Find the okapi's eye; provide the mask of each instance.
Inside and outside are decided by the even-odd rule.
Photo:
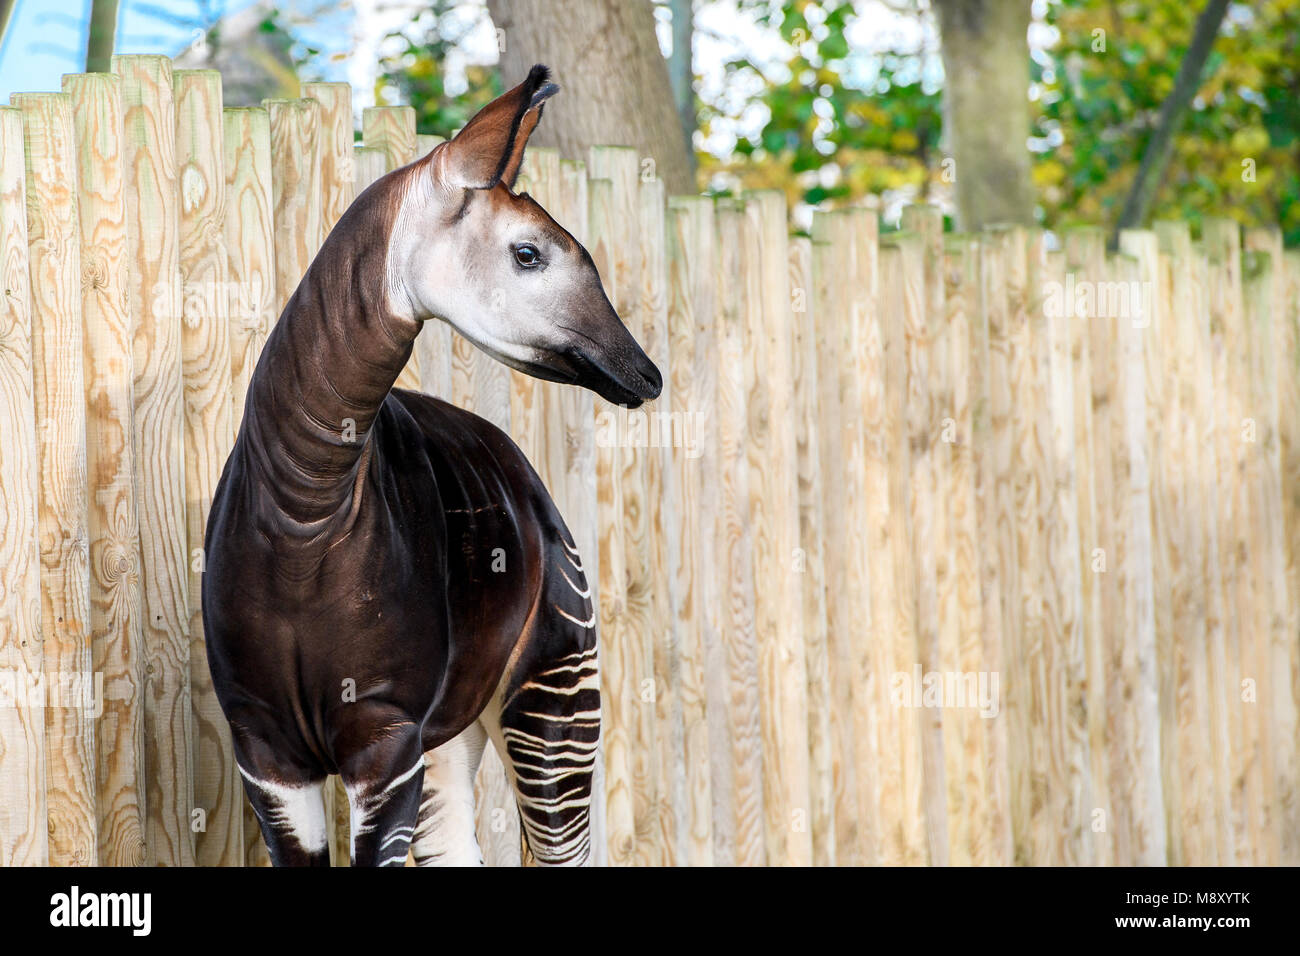
[[[539,264],[541,260],[540,252],[535,245],[528,243],[522,243],[514,247],[514,252],[517,262],[522,266],[530,268]]]

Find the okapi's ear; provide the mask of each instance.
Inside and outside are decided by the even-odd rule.
[[[496,99],[480,110],[446,146],[444,177],[449,184],[460,188],[489,189],[504,181],[512,189],[519,171],[528,139],[540,120],[544,101],[558,92],[559,87],[549,81],[549,68],[539,64],[533,67],[525,81]]]

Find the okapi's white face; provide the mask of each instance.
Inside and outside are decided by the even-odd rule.
[[[557,91],[543,67],[534,67],[526,81],[481,110],[452,141],[442,144],[419,163],[398,213],[388,253],[388,281],[392,306],[418,321],[440,317],[497,360],[535,377],[587,387],[614,403],[635,406],[660,394],[662,375],[623,325],[605,293],[597,270],[588,252],[531,197],[512,191],[528,138],[540,119],[543,102]]]

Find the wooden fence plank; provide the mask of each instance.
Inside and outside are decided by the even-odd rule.
[[[1250,573],[1255,582],[1254,657],[1258,688],[1261,759],[1257,770],[1263,806],[1262,863],[1276,867],[1283,841],[1282,819],[1293,815],[1294,793],[1296,707],[1290,680],[1296,635],[1288,629],[1289,617],[1284,546],[1281,536],[1282,520],[1281,450],[1278,435],[1277,358],[1274,327],[1279,291],[1274,269],[1280,271],[1280,235],[1274,245],[1265,239],[1259,248],[1246,252],[1243,266],[1246,333],[1249,350],[1249,411],[1255,427],[1250,449]]]
[[[1212,746],[1214,731],[1209,686],[1211,633],[1210,601],[1204,571],[1207,512],[1203,485],[1214,479],[1201,463],[1202,427],[1196,397],[1202,363],[1200,325],[1201,312],[1195,299],[1196,281],[1189,228],[1182,222],[1155,223],[1162,262],[1162,300],[1168,305],[1164,315],[1170,347],[1165,350],[1166,378],[1171,390],[1169,418],[1166,425],[1174,500],[1172,512],[1178,524],[1171,528],[1172,597],[1174,638],[1177,647],[1178,725],[1177,773],[1181,783],[1182,843],[1178,850],[1184,863],[1207,865],[1217,864],[1214,800],[1216,764]]]
[[[622,490],[622,449],[616,444],[596,441],[597,514],[601,580],[598,605],[601,665],[602,737],[604,742],[607,851],[609,865],[631,865],[635,860],[637,837],[632,749],[638,745],[639,671],[628,632],[626,563],[624,539],[624,504]],[[613,182],[597,178],[588,180],[589,218],[587,246],[608,291],[616,280],[613,247],[616,237]]]
[[[1258,763],[1258,707],[1245,701],[1244,680],[1255,678],[1249,655],[1253,601],[1249,576],[1242,563],[1251,549],[1247,526],[1246,490],[1243,478],[1247,447],[1243,438],[1246,410],[1248,352],[1242,338],[1241,242],[1239,225],[1231,219],[1208,219],[1203,226],[1204,247],[1210,262],[1207,287],[1216,418],[1214,435],[1220,480],[1218,544],[1224,606],[1224,645],[1225,651],[1232,841],[1235,864],[1255,863],[1260,811],[1250,769]]]
[[[302,97],[316,100],[320,104],[317,155],[320,166],[319,179],[321,194],[319,234],[322,243],[354,198],[354,171],[352,167],[355,151],[351,90],[350,84],[337,82],[314,82],[302,84]]]
[[[1300,626],[1295,567],[1290,564],[1285,530],[1288,522],[1287,459],[1296,422],[1284,415],[1284,410],[1294,411],[1296,384],[1293,357],[1295,350],[1294,327],[1289,321],[1288,280],[1282,235],[1276,227],[1247,230],[1245,248],[1267,255],[1271,283],[1267,321],[1264,313],[1265,289],[1259,289],[1259,321],[1252,325],[1252,382],[1256,387],[1254,398],[1267,422],[1267,436],[1261,436],[1260,526],[1266,534],[1256,555],[1260,562],[1260,576],[1269,582],[1262,605],[1261,638],[1267,633],[1267,646],[1261,649],[1271,685],[1271,704],[1263,715],[1272,733],[1274,840],[1269,858],[1271,863],[1294,861],[1300,856],[1300,764],[1297,760],[1297,718],[1300,693],[1293,676],[1300,672],[1300,645],[1294,638]],[[1255,279],[1263,286],[1263,275]]]
[[[387,157],[383,150],[371,146],[357,145],[353,149],[353,157],[354,195],[360,195],[369,185],[387,173]]]
[[[798,467],[799,525],[796,571],[803,576],[796,579],[801,592],[807,673],[807,702],[810,808],[813,864],[825,866],[834,865],[837,845],[835,830],[834,745],[831,723],[834,702],[831,687],[826,608],[825,555],[822,534],[825,522],[817,429],[820,417],[818,399],[817,332],[812,266],[812,240],[802,237],[790,241],[789,283],[793,314],[792,382]]]
[[[707,529],[717,510],[708,449],[699,425],[704,418],[712,422],[717,375],[701,376],[701,350],[711,347],[714,266],[712,203],[702,197],[674,197],[670,201],[666,221],[669,278],[668,319],[671,416],[673,416],[670,462],[675,472],[677,511],[672,518],[678,524],[680,557],[675,566],[675,621],[681,644],[685,853],[683,862],[691,866],[715,863],[714,770],[721,762],[728,772],[722,672],[713,673],[722,661],[715,616],[709,613],[716,599],[716,543]]]
[[[903,314],[907,373],[905,407],[911,452],[909,507],[916,589],[917,654],[922,675],[956,673],[955,624],[948,573],[951,562],[948,506],[952,495],[948,492],[949,455],[941,424],[952,401],[946,387],[946,340],[942,338],[943,289],[940,275],[943,216],[937,207],[908,206],[903,210],[902,227],[917,236],[921,261],[914,310]],[[940,699],[935,706],[921,706],[918,710],[921,734],[922,784],[926,813],[925,827],[929,859],[934,865],[950,865],[951,825],[960,826],[961,815],[949,798],[953,789],[948,775],[961,779],[961,768],[950,764],[960,758],[958,714],[951,701]]]
[[[243,788],[235,765],[228,723],[216,698],[207,661],[201,606],[204,537],[211,501],[235,437],[232,419],[228,260],[224,239],[226,208],[221,79],[217,71],[176,71],[174,79],[177,125],[176,151],[180,183],[179,235],[184,391],[187,554],[189,559],[190,669],[194,763],[194,808],[206,817],[195,833],[196,861],[201,865],[233,865],[243,860]]]
[[[1285,274],[1282,303],[1275,323],[1278,369],[1279,407],[1278,416],[1281,445],[1281,470],[1283,493],[1283,533],[1286,544],[1287,593],[1289,597],[1290,633],[1294,634],[1300,627],[1300,251],[1288,250],[1283,257]],[[1283,804],[1281,863],[1292,866],[1300,862],[1300,794]],[[1290,686],[1293,701],[1300,702],[1300,656],[1293,642],[1290,657]],[[1297,778],[1297,760],[1292,759],[1289,765],[1292,773],[1289,793],[1294,793],[1300,782]],[[1300,733],[1298,728],[1291,732],[1293,742]]]
[[[650,503],[647,497],[648,459],[645,449],[634,447],[633,423],[643,424],[644,419],[596,406],[597,441],[612,442],[619,454],[623,520],[623,554],[626,579],[625,632],[637,702],[635,734],[631,751],[634,807],[637,834],[636,860],[639,865],[655,865],[663,861],[664,845],[657,836],[664,774],[658,749],[655,721],[654,648],[657,623],[650,525]],[[592,147],[588,161],[590,175],[611,180],[614,219],[608,253],[612,279],[605,284],[612,304],[630,330],[642,328],[639,186],[639,165],[635,150],[623,147]]]
[[[0,405],[4,410],[0,428],[0,665],[11,684],[4,689],[9,699],[0,710],[0,733],[5,745],[0,751],[0,866],[49,865],[49,846],[45,776],[45,712],[31,694],[39,685],[42,668],[41,590],[38,542],[39,465],[36,428],[23,125],[21,111],[0,106],[0,286],[4,291],[4,307],[0,312]]]
[[[272,191],[270,124],[267,110],[260,108],[227,109],[223,110],[223,148],[227,198],[225,232],[229,279],[233,289],[230,314],[232,419],[237,433],[243,414],[247,390],[258,357],[276,317],[276,274],[274,262],[274,213]]]
[[[755,638],[753,554],[749,466],[745,451],[747,409],[745,381],[745,289],[736,280],[745,250],[743,231],[748,227],[742,208],[730,200],[720,200],[715,207],[717,242],[716,276],[717,302],[718,455],[722,489],[717,531],[720,553],[723,637],[729,688],[728,725],[732,748],[730,801],[727,825],[734,836],[734,865],[761,866],[768,860],[764,832],[763,751],[758,656]]]
[[[82,247],[82,292],[84,364],[87,409],[86,434],[89,551],[93,670],[103,676],[103,709],[96,722],[99,865],[140,865],[145,861],[144,824],[143,645],[135,471],[132,448],[134,402],[131,324],[127,298],[128,279],[121,84],[114,74],[75,74],[63,76],[63,89],[71,97],[77,146],[78,200]]]
[[[849,631],[855,706],[854,739],[864,862],[874,864],[886,860],[886,835],[900,824],[901,792],[897,768],[900,758],[898,726],[902,713],[892,699],[894,613],[886,601],[892,602],[893,562],[889,558],[889,462],[881,431],[886,420],[884,346],[880,315],[879,221],[873,211],[857,208],[848,210],[837,243],[845,251],[844,273],[849,279],[844,299],[841,336],[829,346],[840,351],[838,385],[840,407],[839,442],[849,468],[843,499],[846,528],[865,527],[869,533],[855,540],[849,533],[841,625]],[[823,459],[823,470],[833,470],[834,460]],[[855,621],[870,620],[871,628],[863,628]]]
[[[81,292],[81,240],[75,184],[77,180],[71,100],[63,93],[15,94],[10,100],[22,111],[26,150],[27,218],[30,251],[33,376],[38,441],[43,663],[47,686],[46,729],[46,777],[50,865],[95,865],[97,856],[95,749],[92,708],[82,703],[82,682],[92,679],[92,650],[85,442],[86,409],[84,388]]]
[[[1010,469],[1011,441],[1008,361],[1009,349],[1006,313],[1006,253],[995,234],[985,233],[979,241],[979,311],[972,335],[972,428],[981,536],[986,545],[981,549],[983,648],[986,664],[997,677],[997,712],[986,724],[989,763],[987,775],[990,805],[990,839],[988,862],[992,865],[1009,865],[1013,860],[1011,788],[1011,744],[1005,694],[1007,649],[1014,616],[1015,538],[1011,533],[1012,497]]]
[[[881,243],[879,320],[881,349],[879,372],[883,390],[879,456],[886,464],[888,480],[883,521],[875,525],[885,533],[879,561],[873,561],[872,619],[880,628],[876,637],[890,642],[890,661],[885,670],[895,713],[898,753],[898,802],[886,832],[885,859],[896,865],[923,865],[928,851],[921,746],[920,703],[913,692],[915,675],[919,672],[917,633],[915,564],[911,550],[911,469],[907,339],[908,318],[918,307],[924,272],[919,237],[911,233],[892,233]],[[891,595],[887,598],[875,591],[876,570],[887,563],[892,566]]]
[[[1044,489],[1045,581],[1051,597],[1045,609],[1047,639],[1052,651],[1053,671],[1047,675],[1048,719],[1055,724],[1050,758],[1061,763],[1052,785],[1057,788],[1053,807],[1060,836],[1060,861],[1069,866],[1089,865],[1095,862],[1095,843],[1088,829],[1094,804],[1087,718],[1088,661],[1084,640],[1083,574],[1080,553],[1076,391],[1074,380],[1074,349],[1078,341],[1070,328],[1080,321],[1066,309],[1048,307],[1059,303],[1066,283],[1066,255],[1061,252],[1048,255],[1045,289],[1050,296],[1041,303],[1047,360],[1045,374],[1049,419],[1047,456],[1051,483]]]
[[[270,99],[262,101],[269,115],[271,144],[274,221],[275,226],[276,316],[282,312],[318,250],[321,238],[322,202],[320,147],[321,105],[316,99]]]
[[[185,527],[184,422],[182,403],[182,314],[173,287],[179,268],[179,184],[175,148],[176,123],[170,60],[155,56],[114,56],[113,71],[121,78],[124,113],[129,300],[132,325],[135,416],[135,461],[140,532],[142,594],[145,630],[145,718],[147,861],[154,865],[189,865],[195,860],[190,818],[192,803],[192,754],[190,733],[187,563]]]
[[[870,784],[880,775],[872,734],[873,701],[883,697],[870,691],[881,683],[872,672],[868,629],[861,625],[870,615],[865,544],[851,532],[866,525],[862,490],[865,456],[858,422],[860,335],[868,314],[854,306],[875,305],[870,286],[851,296],[842,281],[859,265],[855,252],[853,212],[816,213],[813,223],[813,291],[812,322],[816,368],[815,422],[822,521],[819,533],[823,561],[828,664],[832,706],[830,712],[833,812],[835,835],[834,860],[841,865],[857,865],[878,859],[878,839],[873,826],[878,799]],[[874,263],[875,238],[874,227],[862,244]]]
[[[1160,745],[1166,825],[1169,829],[1166,842],[1171,865],[1182,865],[1183,829],[1186,823],[1182,809],[1182,779],[1178,772],[1178,656],[1187,654],[1187,635],[1174,635],[1174,577],[1179,558],[1175,544],[1179,520],[1171,486],[1165,425],[1173,419],[1165,365],[1175,351],[1167,346],[1173,337],[1168,330],[1168,304],[1162,292],[1157,235],[1148,230],[1124,230],[1120,237],[1120,251],[1136,259],[1141,301],[1146,314],[1135,317],[1144,331],[1145,368],[1147,376],[1148,460],[1151,470],[1151,497],[1153,557],[1153,593],[1156,631],[1160,718]],[[1131,291],[1130,304],[1136,298]]]
[[[956,611],[957,668],[965,679],[990,689],[989,676],[1000,668],[1000,663],[986,660],[983,644],[983,614],[980,589],[979,507],[973,431],[976,405],[973,339],[979,312],[979,250],[977,241],[969,237],[954,237],[945,242],[943,262],[949,371],[952,385],[951,513],[953,544],[952,558]],[[952,835],[952,862],[987,866],[990,856],[991,815],[989,765],[991,716],[982,697],[978,706],[968,705],[961,714],[960,733],[960,778],[948,780],[950,795],[959,788],[961,797],[950,796],[950,805],[962,808],[962,824]]]
[[[1106,317],[1109,323],[1113,318],[1118,419],[1112,421],[1117,515],[1115,553],[1124,639],[1113,680],[1119,687],[1125,711],[1124,766],[1127,788],[1124,798],[1131,808],[1131,838],[1133,861],[1139,865],[1163,865],[1167,862],[1166,829],[1160,760],[1161,717],[1159,706],[1152,543],[1151,480],[1148,458],[1148,382],[1144,338],[1148,330],[1141,314]],[[1111,262],[1115,281],[1126,283],[1131,290],[1143,280],[1138,260],[1122,256]]]
[[[1074,438],[1082,625],[1087,688],[1086,706],[1091,804],[1088,809],[1091,848],[1079,852],[1101,866],[1112,863],[1113,841],[1110,834],[1109,770],[1106,711],[1107,634],[1113,620],[1104,613],[1110,591],[1098,560],[1104,560],[1103,530],[1110,526],[1100,513],[1098,455],[1102,455],[1108,463],[1109,425],[1098,431],[1094,423],[1094,391],[1092,333],[1096,318],[1095,310],[1086,308],[1087,296],[1104,277],[1104,236],[1094,227],[1068,229],[1064,235],[1065,276],[1062,302],[1069,324],[1075,415]]]
[[[765,835],[770,863],[777,865],[809,865],[812,857],[808,771],[807,672],[798,584],[792,565],[798,534],[798,456],[793,424],[787,411],[792,389],[791,353],[793,340],[788,281],[787,229],[784,196],[774,191],[761,191],[745,197],[745,212],[748,224],[741,276],[747,287],[746,330],[746,391],[750,414],[746,449],[750,467],[750,505],[754,534],[755,620],[759,659],[763,731]]]
[[[681,558],[680,492],[672,464],[672,382],[668,327],[668,286],[664,184],[662,179],[641,177],[638,186],[638,218],[642,235],[638,340],[664,377],[661,397],[639,412],[645,418],[645,472],[650,593],[648,627],[652,642],[655,695],[655,736],[660,780],[658,818],[663,865],[680,865],[687,856],[687,760],[684,749],[685,693],[692,698],[692,726],[704,727],[702,704],[703,662],[698,653],[696,636],[681,633],[676,619],[678,567]],[[553,394],[546,394],[549,446],[562,452],[562,446],[551,437],[561,430],[558,421],[558,404]]]

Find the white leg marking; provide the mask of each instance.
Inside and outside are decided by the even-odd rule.
[[[411,848],[418,865],[473,866],[482,864],[481,852],[476,839],[473,782],[487,738],[482,726],[477,721],[450,741],[425,754],[425,774],[419,820]]]
[[[315,853],[327,848],[327,831],[322,794],[323,782],[294,787],[253,777],[242,768],[238,767],[240,773],[249,783],[265,796],[268,806],[268,824],[294,838],[303,850],[310,853]]]

